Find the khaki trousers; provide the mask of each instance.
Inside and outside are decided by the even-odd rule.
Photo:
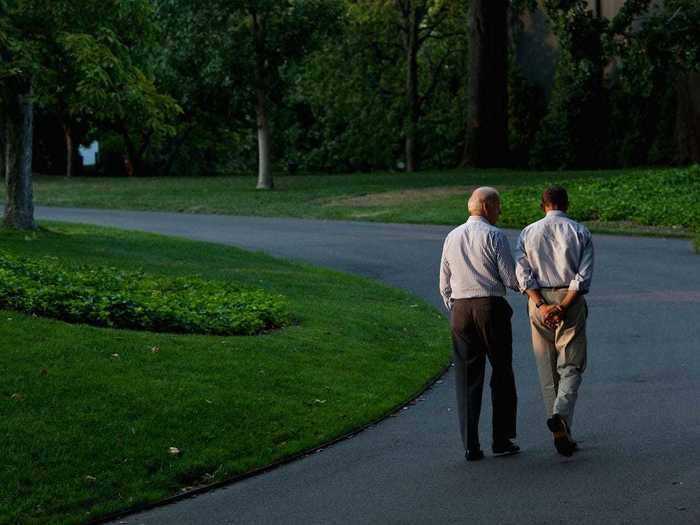
[[[587,344],[585,330],[588,311],[584,298],[580,295],[568,308],[562,323],[554,331],[546,326],[541,311],[537,309],[532,301],[528,301],[528,309],[531,327],[533,349],[539,376],[546,412],[548,419],[555,413],[563,417],[571,428],[578,391],[586,365]],[[567,289],[547,290],[542,289],[541,294],[548,304],[559,304],[567,294]]]

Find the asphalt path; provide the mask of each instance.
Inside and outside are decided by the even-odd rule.
[[[538,523],[700,523],[700,256],[694,255],[687,240],[624,237],[595,235],[596,267],[589,303],[589,359],[579,397],[574,433],[582,449],[569,459],[556,454],[547,427],[531,350],[524,298],[510,293],[508,298],[513,306],[514,364],[519,397],[518,441],[524,451],[517,456],[465,463],[458,433],[453,377],[450,371],[416,402],[355,437],[261,475],[173,504],[121,519],[114,523],[145,524],[283,524]],[[442,242],[450,227],[96,210],[38,208],[38,218],[114,226],[227,244],[364,275],[411,291],[439,308],[437,277]],[[490,445],[490,408],[486,392],[481,427],[482,446]],[[518,232],[508,231],[512,243]]]

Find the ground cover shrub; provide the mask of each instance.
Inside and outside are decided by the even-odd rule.
[[[700,164],[684,168],[659,171],[629,171],[613,177],[590,179],[572,179],[564,184],[570,195],[571,207],[568,213],[577,220],[610,222],[626,220],[645,225],[680,227],[700,233]],[[519,188],[503,192],[504,210],[503,221],[506,225],[518,227],[541,218],[539,204],[542,190],[550,183]]]
[[[242,288],[233,283],[189,277],[172,278],[135,271],[127,271],[106,267],[93,267],[63,268],[58,258],[44,257],[33,259],[18,257],[0,250],[0,307],[74,323],[83,323],[102,327],[123,328],[161,332],[225,335],[251,335],[283,326],[289,321],[285,298],[259,289]]]

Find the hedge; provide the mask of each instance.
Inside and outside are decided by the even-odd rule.
[[[0,308],[13,310],[74,323],[83,323],[101,327],[123,328],[159,332],[188,333],[223,335],[252,335],[284,326],[290,320],[285,298],[259,289],[246,289],[229,282],[206,280],[194,277],[171,278],[134,271],[129,272],[107,267],[90,267],[64,268],[57,258],[49,257],[30,259],[13,256],[0,250]]]

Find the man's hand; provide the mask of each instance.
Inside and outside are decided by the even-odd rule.
[[[564,309],[561,305],[557,304],[547,304],[540,307],[544,320],[545,325],[550,329],[555,330],[558,325],[562,322],[562,318],[564,314]]]

